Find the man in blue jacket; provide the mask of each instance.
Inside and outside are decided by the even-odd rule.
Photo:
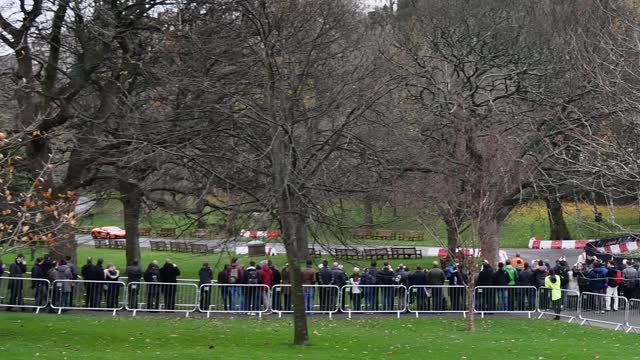
[[[605,294],[606,286],[606,280],[608,272],[606,268],[602,265],[600,261],[594,261],[594,268],[588,273],[587,278],[589,279],[591,292],[598,294]],[[597,311],[604,313],[604,296],[596,296],[593,304],[592,305],[592,310]]]

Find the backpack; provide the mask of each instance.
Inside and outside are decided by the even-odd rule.
[[[621,285],[623,281],[622,273],[618,270],[616,270],[615,277],[615,281],[616,285]]]
[[[228,283],[233,284],[237,283],[238,281],[239,275],[239,271],[237,267],[232,267],[229,273],[228,282]]]
[[[257,284],[259,283],[258,272],[255,270],[248,270],[247,273],[247,284]]]

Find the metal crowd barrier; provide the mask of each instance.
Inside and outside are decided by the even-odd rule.
[[[342,288],[344,302],[341,306],[342,311],[347,312],[350,319],[352,313],[396,313],[399,319],[401,313],[406,311],[407,307],[407,288],[403,285],[347,285]],[[347,300],[347,293],[349,296]]]
[[[560,304],[554,304],[551,299],[551,289],[545,288],[538,288],[538,305],[537,310],[539,313],[538,319],[539,319],[546,315],[565,317],[569,318],[569,323],[578,319],[580,306],[580,293],[575,290],[560,289],[561,293]],[[554,305],[558,305],[558,307],[554,309]]]
[[[590,322],[595,322],[613,325],[615,325],[615,331],[627,324],[627,315],[628,301],[626,298],[617,296],[609,296],[605,294],[586,292],[581,293],[580,304],[579,319],[582,320],[580,325]],[[618,309],[614,311],[617,302]],[[607,303],[610,307],[610,310],[607,310]],[[613,307],[612,304],[609,302],[613,302]]]
[[[118,310],[123,309],[126,292],[126,285],[121,281],[99,281],[77,280],[55,280],[52,285],[51,302],[51,308],[57,310],[59,315],[64,310],[103,310],[112,311],[114,316]]]
[[[209,319],[211,313],[239,313],[256,314],[260,317],[270,309],[271,305],[271,301],[270,290],[267,285],[259,284],[203,284],[199,290],[199,303],[198,307],[199,311],[206,313]]]
[[[198,285],[189,283],[132,282],[127,285],[128,295],[125,308],[133,312],[134,317],[138,311],[147,312],[184,312],[187,318],[191,312],[196,311],[199,305],[198,298]]]
[[[339,311],[341,303],[344,299],[341,295],[340,288],[335,285],[303,285],[303,294],[305,309],[306,313],[315,314],[328,314],[330,318]],[[291,301],[291,284],[281,284],[273,287],[272,291],[273,299],[271,306],[274,313],[281,317],[283,313],[292,313],[293,305]]]
[[[8,308],[19,308],[24,311],[26,309],[35,309],[36,313],[49,305],[49,294],[50,282],[45,279],[38,279],[15,277],[0,277],[0,307]]]
[[[480,286],[475,288],[474,294],[475,298],[475,312],[479,312],[483,318],[485,313],[527,313],[530,319],[532,313],[537,311],[536,293],[537,293],[535,286]]]
[[[466,317],[467,309],[467,296],[466,287],[461,285],[452,286],[442,285],[428,285],[424,286],[410,286],[408,290],[408,299],[407,310],[411,313],[415,313],[417,319],[420,313],[461,313]]]
[[[626,324],[627,328],[626,332],[635,331],[640,331],[640,299],[629,299],[628,304],[626,318]]]

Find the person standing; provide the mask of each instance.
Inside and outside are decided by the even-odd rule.
[[[431,291],[433,302],[433,310],[439,311],[443,311],[443,294],[442,287],[445,281],[445,275],[442,269],[440,269],[438,261],[434,261],[432,265],[432,269],[427,273],[427,281],[429,286],[432,286]]]
[[[144,274],[144,281],[148,283],[147,298],[147,303],[146,305],[147,309],[159,309],[159,301],[161,289],[161,285],[156,284],[160,282],[160,276],[159,269],[156,262],[154,261],[149,263],[148,267]]]
[[[602,264],[599,260],[594,260],[593,269],[588,273],[587,277],[589,280],[589,285],[592,292],[598,294],[605,294],[606,290],[607,281],[606,280],[608,272],[606,268]],[[603,303],[604,301],[602,296],[598,296],[594,298],[594,302],[591,306],[591,310],[604,313],[605,312]],[[589,304],[587,304],[588,309]]]
[[[637,290],[637,285],[636,280],[638,277],[638,273],[632,263],[626,263],[624,268],[622,272],[623,278],[623,286],[624,296],[630,299],[638,299]]]
[[[337,299],[339,296],[340,302],[339,306],[332,307],[333,309],[337,308],[340,313],[345,307],[345,294],[341,292],[343,288],[347,283],[347,276],[343,269],[343,265],[339,264],[333,269],[334,275],[334,284],[339,288],[335,289],[334,287],[332,292],[337,302]],[[340,293],[340,296],[337,295]]]
[[[34,305],[39,307],[46,306],[47,302],[48,287],[47,276],[43,266],[43,258],[36,258],[36,264],[32,267],[31,272],[32,281],[31,286],[35,291],[35,301]]]
[[[564,256],[562,256],[558,261],[557,265],[554,268],[554,273],[560,278],[561,286],[561,290],[562,300],[561,307],[567,307],[567,291],[569,284],[569,267]]]
[[[134,309],[138,308],[138,289],[141,284],[137,284],[142,280],[143,272],[138,260],[139,259],[134,259],[131,265],[126,267],[126,271],[128,283],[128,297],[127,301],[129,308]]]
[[[267,287],[261,287],[262,303],[257,309],[257,311],[263,310],[261,306],[264,306],[265,311],[268,308],[271,301],[272,289],[274,282],[274,274],[269,265],[267,261],[263,261],[260,268],[259,273],[260,277],[262,281],[261,283]]]
[[[306,264],[306,268],[302,270],[302,279],[303,291],[305,306],[305,311],[309,312],[314,310],[315,292],[316,274],[313,268],[313,263],[311,260],[307,260]]]
[[[497,287],[495,290],[494,294],[496,294],[500,302],[500,308],[503,312],[508,310],[508,284],[510,279],[508,273],[504,269],[504,265],[501,261],[498,264],[498,270],[494,273],[493,282],[493,286]],[[490,310],[498,310],[497,306],[496,308]]]
[[[243,267],[238,263],[238,259],[236,257],[232,258],[230,266],[227,270],[226,278],[229,285],[230,309],[235,310],[245,311],[245,294],[243,294],[243,288],[237,285],[243,284],[245,281],[245,275]],[[245,289],[245,291],[249,289]]]
[[[476,282],[477,287],[480,287],[480,289],[476,289],[476,298],[475,302],[477,311],[487,311],[491,310],[495,308],[495,293],[492,292],[491,288],[481,288],[484,287],[489,287],[493,286],[494,278],[494,271],[489,262],[485,260]]]
[[[618,311],[619,300],[618,295],[618,287],[622,282],[622,273],[618,270],[612,262],[609,262],[607,266],[607,283],[605,305],[605,311],[611,311],[613,307],[613,311]]]
[[[258,285],[261,284],[260,274],[258,270],[254,261],[250,261],[249,266],[244,270],[246,284],[249,285],[246,289],[245,293],[245,298],[244,303],[246,308],[251,314],[255,311],[259,311],[260,303],[261,292]]]
[[[535,300],[536,296],[536,290],[531,288],[527,288],[523,291],[518,291],[516,294],[516,305],[518,311],[523,311],[526,309],[536,309],[536,304]],[[516,285],[519,287],[531,287],[533,284],[533,273],[530,268],[529,264],[525,262],[522,270],[518,272],[517,277]]]
[[[58,265],[56,269],[56,280],[61,280],[58,284],[57,288],[55,289],[58,294],[58,307],[71,307],[71,297],[73,285],[73,275],[70,268],[67,265],[65,260],[61,260]]]
[[[119,277],[120,273],[112,263],[109,263],[104,271],[104,276],[107,283],[105,284],[106,296],[105,298],[106,302],[106,307],[110,309],[114,309],[119,308],[119,296],[121,284],[119,282]]]
[[[272,286],[271,294],[271,299],[272,297],[271,303],[272,309],[280,309],[281,305],[281,295],[282,290],[280,286],[277,286],[275,292]],[[268,260],[268,266],[271,271],[273,275],[273,280],[272,284],[273,286],[280,285],[282,281],[282,277],[281,273],[273,264],[271,260]]]
[[[556,315],[554,319],[559,320],[560,319],[561,305],[561,282],[558,275],[557,277],[554,270],[550,270],[549,274],[545,279],[545,288],[550,290],[549,296],[553,310]]]
[[[223,306],[224,310],[227,311],[231,308],[229,300],[229,291],[227,275],[230,266],[229,264],[225,264],[222,270],[218,273],[217,277],[217,281],[220,288],[221,298],[222,296]]]
[[[349,280],[349,285],[351,285],[351,300],[354,311],[361,311],[361,302],[362,292],[358,285],[359,285],[360,281],[360,269],[354,266],[352,274]]]
[[[165,263],[159,272],[160,274],[160,282],[162,282],[162,288],[164,292],[164,304],[166,310],[175,310],[176,297],[177,287],[177,278],[180,274],[180,270],[176,264],[172,263],[170,259],[166,259]]]
[[[104,280],[104,272],[99,269],[95,264],[94,266],[92,257],[88,257],[87,262],[81,269],[81,275],[85,282],[84,282],[86,291],[85,294],[85,306],[89,308],[101,308],[102,287],[103,283],[99,283]]]
[[[331,305],[332,301],[331,296],[332,294],[330,286],[334,284],[333,271],[329,268],[328,261],[324,260],[319,272],[319,284],[321,285],[320,290],[320,311],[326,312],[331,310]]]
[[[10,293],[8,304],[11,305],[24,306],[24,280],[22,279],[23,275],[27,270],[27,268],[24,256],[25,255],[19,254],[14,261],[10,266],[9,271],[9,276],[10,278],[8,286]],[[7,307],[7,311],[11,311],[11,307]],[[27,309],[23,308],[20,310],[24,311]]]
[[[284,311],[291,311],[291,290],[290,286],[291,282],[290,273],[287,262],[281,272],[281,278],[282,290],[281,290],[283,298],[284,304]],[[303,287],[303,295],[305,289]],[[305,308],[306,310],[306,305]]]
[[[199,277],[200,301],[200,311],[208,311],[210,306],[211,298],[213,276],[213,272],[208,263],[204,262],[198,273]],[[227,302],[224,299],[223,302]]]
[[[416,292],[416,301],[417,311],[424,311],[428,310],[426,300],[429,293],[427,288],[428,282],[427,274],[420,265],[418,265],[415,272],[409,276],[409,286],[411,287],[415,286],[418,288],[414,288]]]

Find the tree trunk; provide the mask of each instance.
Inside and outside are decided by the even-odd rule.
[[[373,229],[374,227],[373,205],[373,203],[369,197],[365,196],[363,203],[364,217],[364,228],[369,229]]]
[[[499,244],[497,236],[498,235],[499,223],[494,214],[484,213],[479,217],[478,232],[481,246],[482,258],[488,261],[493,267],[497,269],[499,250]]]
[[[286,250],[289,266],[291,278],[291,291],[293,310],[294,336],[294,345],[309,345],[309,339],[307,321],[304,302],[302,282],[302,273],[300,268],[302,260],[306,257],[307,250],[306,223],[304,216],[299,213],[291,211],[287,205],[287,211],[282,211],[280,217],[282,237]],[[284,201],[290,201],[290,199]]]
[[[568,228],[564,219],[562,205],[558,198],[556,196],[550,195],[545,200],[547,207],[550,226],[550,240],[570,240],[571,236]]]
[[[458,227],[455,220],[450,217],[449,215],[445,215],[443,219],[446,225],[447,229],[446,228],[447,234],[447,248],[450,254],[455,254],[458,246],[460,242],[459,236]]]
[[[122,200],[124,211],[124,224],[126,235],[126,261],[127,265],[132,265],[135,260],[141,261],[139,238],[139,221],[141,212],[143,192],[138,185],[130,183],[126,181],[120,180],[119,183],[119,189],[122,196]]]
[[[475,319],[475,279],[477,271],[473,270],[469,273],[469,277],[465,287],[467,298],[467,332],[476,332]]]

